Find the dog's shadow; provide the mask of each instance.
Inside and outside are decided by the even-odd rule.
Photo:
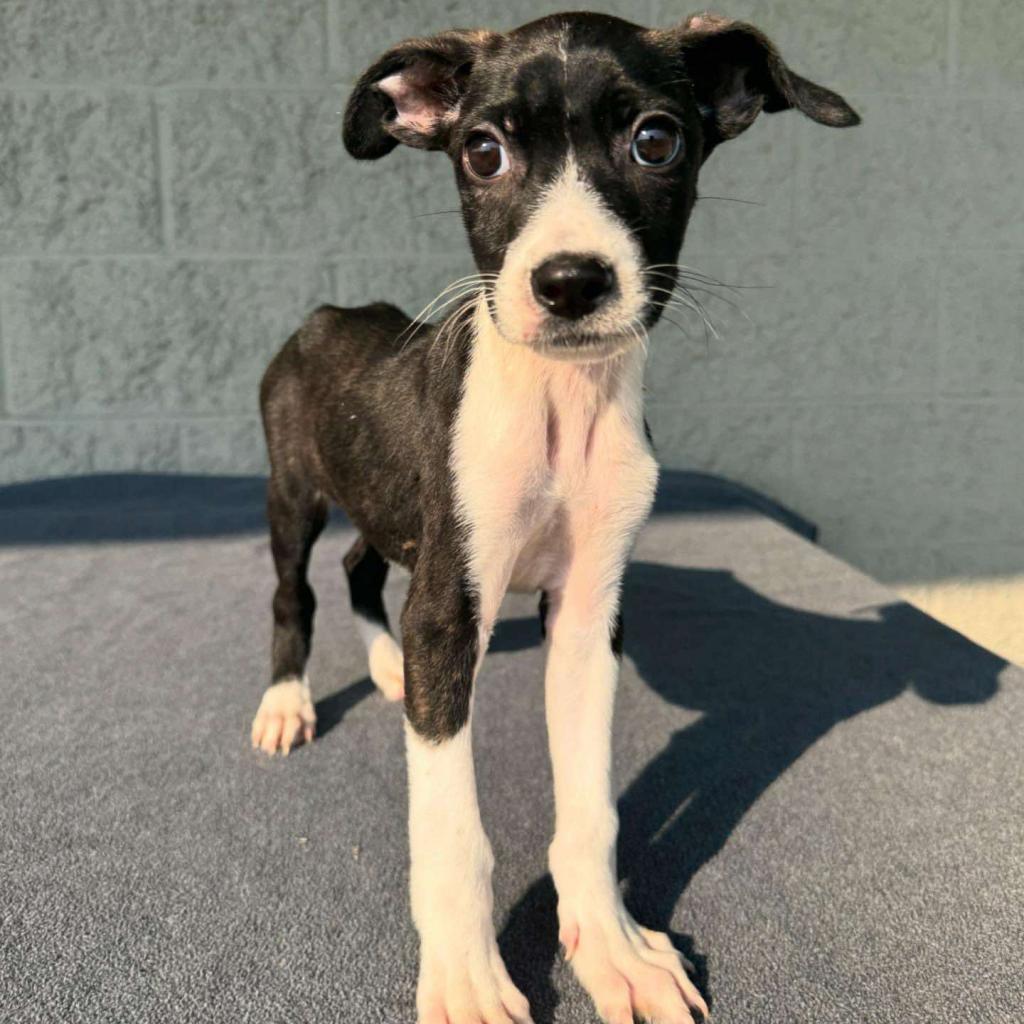
[[[700,941],[671,931],[674,908],[696,872],[718,852],[760,795],[836,724],[893,699],[908,689],[939,705],[983,702],[996,694],[1002,660],[901,602],[876,608],[855,619],[831,617],[779,605],[743,585],[729,572],[675,568],[654,563],[631,564],[624,583],[625,651],[644,683],[672,704],[703,712],[701,717],[672,736],[662,750],[630,780],[620,798],[619,872],[628,906],[642,924],[667,931],[696,968],[697,981],[706,997],[711,997],[707,950],[699,955]],[[549,875],[534,882],[510,911],[498,940],[511,974],[531,1003],[536,1024],[551,1024],[558,999],[551,977],[558,950],[556,895]],[[499,641],[506,651],[540,640],[533,620],[517,620],[504,625]],[[617,715],[629,715],[628,685],[620,694]]]
[[[371,679],[367,676],[350,684],[344,688],[316,701],[315,706],[317,738],[322,737],[341,723],[349,711],[362,701],[374,693],[375,687]]]

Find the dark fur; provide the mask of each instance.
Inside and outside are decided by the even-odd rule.
[[[453,161],[470,243],[480,271],[499,271],[538,194],[561,169],[570,143],[583,172],[611,208],[634,232],[649,264],[675,261],[695,199],[698,169],[716,145],[745,129],[760,112],[795,108],[831,126],[857,123],[857,116],[839,96],[792,73],[763,34],[739,23],[696,34],[686,26],[655,33],[610,16],[575,14],[548,17],[509,33],[452,32],[399,44],[363,74],[344,113],[344,143],[360,159],[378,159],[400,143],[447,151]],[[275,357],[262,382],[261,404],[272,470],[267,501],[278,587],[274,597],[273,682],[303,673],[309,650],[315,601],[306,576],[310,550],[325,521],[328,501],[343,507],[361,535],[345,561],[355,610],[386,624],[381,594],[388,562],[397,562],[413,572],[402,620],[407,716],[418,734],[437,740],[454,735],[467,721],[472,677],[478,654],[478,601],[468,579],[464,529],[455,516],[449,456],[451,432],[471,343],[463,333],[437,347],[433,326],[410,331],[410,319],[390,305],[380,304],[351,309],[321,307]],[[665,170],[645,171],[628,160],[628,140],[638,113],[666,111],[682,126],[686,157]],[[484,123],[496,129],[515,153],[517,173],[484,186],[468,177],[459,158],[467,135]],[[424,134],[394,123],[395,105],[376,83],[405,68],[443,117]],[[589,51],[587,61],[573,63],[570,80],[557,52],[562,43]],[[622,652],[621,618],[610,636],[614,651]],[[651,302],[648,321],[656,319],[657,307]]]
[[[287,343],[268,368],[261,386],[261,406],[271,464],[269,513],[279,584],[274,603],[275,631],[272,681],[302,674],[308,652],[314,600],[306,579],[309,549],[320,529],[328,500],[342,507],[359,531],[363,544],[379,558],[411,569],[412,581],[402,620],[405,659],[407,712],[414,727],[424,735],[439,737],[451,733],[452,723],[465,720],[477,650],[477,602],[467,583],[461,529],[455,520],[446,442],[455,413],[467,351],[464,345],[442,359],[442,350],[432,345],[434,331],[426,328],[403,344],[399,339],[412,322],[394,307],[381,304],[354,309],[320,308]],[[384,614],[380,596],[385,573],[357,576],[352,588],[353,606]],[[346,564],[351,581],[360,561]]]
[[[374,547],[367,542],[364,536],[360,535],[344,557],[343,562],[349,587],[352,608],[355,613],[387,630],[390,628],[383,600],[383,589],[388,574],[389,564]]]

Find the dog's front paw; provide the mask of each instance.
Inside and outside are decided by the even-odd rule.
[[[432,949],[425,945],[422,953],[417,994],[418,1024],[532,1024],[528,1002],[511,981],[494,941],[473,949],[459,948],[454,943]]]
[[[286,756],[293,747],[312,740],[315,732],[316,718],[309,686],[304,680],[290,679],[271,685],[265,692],[252,725],[251,734],[252,746],[272,755],[279,749]]]
[[[604,911],[583,907],[576,912],[560,907],[560,940],[579,980],[593,1000],[598,1013],[607,1024],[633,1024],[635,1018],[665,1024],[692,1024],[707,1017],[708,1007],[686,972],[687,963],[665,934],[641,928],[620,904]]]

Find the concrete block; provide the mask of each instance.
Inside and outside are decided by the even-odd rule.
[[[1024,34],[1024,7],[1016,0],[972,0],[971,4],[957,4],[958,22],[955,29],[958,55],[956,90],[958,95],[982,95],[994,98],[997,112],[1008,99],[1021,100],[1024,96],[1024,49],[1020,46]]]
[[[723,475],[756,488],[779,500],[788,501],[792,475],[792,414],[786,406],[725,403],[687,404],[651,403],[647,412],[659,464],[667,467],[690,468]]]
[[[1019,483],[1024,474],[1020,455],[1014,455],[1013,421],[1020,422],[1021,408],[973,402],[932,401],[904,402],[890,399],[883,402],[848,404],[830,403],[801,408],[794,415],[794,465],[792,499],[797,508],[821,526],[826,547],[841,538],[846,551],[863,547],[928,546],[937,549],[970,538],[974,543],[1011,541],[1018,517]]]
[[[919,484],[921,458],[933,456],[921,446],[927,438],[928,409],[908,409],[904,404],[878,402],[867,405],[815,405],[794,410],[794,478],[793,503],[820,526],[826,547],[832,538],[870,537],[874,543],[898,543],[908,536],[910,519],[920,511]]]
[[[936,240],[943,252],[953,254],[960,248],[1020,251],[1024,246],[1024,224],[1020,216],[1020,197],[1024,190],[1024,165],[1020,158],[1020,140],[1024,135],[1024,104],[1007,104],[1002,97],[996,101],[957,98],[947,105],[944,129],[946,139],[955,139],[955,145],[946,145],[943,162],[948,168],[949,190],[936,196],[928,192],[918,200],[922,208],[935,210],[938,216],[949,223],[948,232]],[[948,216],[942,207],[948,205]]]
[[[728,254],[738,251],[771,252],[792,244],[797,153],[794,121],[800,115],[785,113],[762,116],[741,136],[719,146],[701,169],[698,187],[699,200],[692,215],[685,242],[683,263],[690,252],[702,257],[705,253]]]
[[[425,216],[458,206],[451,167],[444,155],[400,148],[380,162],[356,162],[345,153],[340,139],[340,115],[346,97],[341,89],[327,93],[228,92],[212,96],[207,92],[182,91],[167,101],[174,166],[172,190],[176,244],[189,249],[240,252],[387,255],[457,251],[464,247],[461,222],[454,216]]]
[[[397,306],[411,317],[417,317],[447,286],[476,271],[467,247],[464,256],[441,257],[431,261],[381,257],[344,259],[335,264],[336,302],[344,306],[356,306],[375,301],[387,301]],[[455,311],[459,302],[468,297],[462,287],[448,292],[448,297],[463,296],[449,305],[436,304],[426,318],[436,322]]]
[[[1021,425],[1024,421],[1024,398],[1017,396],[996,401],[943,399],[936,403],[932,423],[928,424],[930,444],[921,460],[921,482],[918,489],[923,501],[932,511],[925,524],[935,521],[934,535],[941,545],[952,543],[990,544],[993,548],[1020,544],[1020,512],[1024,483],[1024,447],[1020,443]]]
[[[1024,257],[1018,254],[974,253],[952,253],[941,263],[941,291],[945,307],[945,331],[940,343],[939,385],[943,393],[956,396],[1014,394],[1024,394]]]
[[[484,28],[507,30],[562,9],[540,0],[451,0],[427,6],[408,0],[383,0],[370,8],[351,11],[343,0],[330,0],[336,7],[337,38],[332,42],[336,68],[351,81],[392,45],[408,37],[429,35],[452,28]],[[637,7],[610,0],[590,0],[577,9],[609,14],[646,24],[650,16],[650,6],[646,2]]]
[[[253,414],[257,407],[258,382],[268,361],[314,306],[330,298],[331,285],[323,269],[313,264],[233,261],[181,262],[156,260],[140,262],[88,261],[65,263],[35,262],[13,266],[4,285],[5,335],[12,411],[22,414],[62,416],[102,413],[141,414],[176,412]]]
[[[240,475],[268,473],[269,467],[261,422],[258,417],[223,419],[197,419],[184,422],[181,427],[182,439],[181,470],[190,473]]]
[[[843,0],[817,0],[812,5],[798,0],[774,0],[771,35],[788,64],[799,73],[837,91],[858,90],[902,94],[931,94],[944,86],[947,69],[948,37],[948,3],[935,2],[895,5],[887,0],[862,0],[856,4]]]
[[[181,468],[179,427],[176,423],[156,420],[129,421],[94,419],[96,420],[39,422],[0,420],[0,484],[48,477],[110,471],[174,472]]]
[[[793,254],[781,251],[774,255],[751,253],[729,257],[717,254],[696,261],[695,271],[719,283],[691,282],[692,298],[702,304],[716,334],[691,310],[672,308],[666,312],[676,323],[664,322],[655,329],[651,338],[647,383],[652,401],[687,406],[711,401],[766,400],[784,397],[792,392],[791,350],[798,326],[792,305],[787,301],[787,280],[792,274]],[[683,259],[689,265],[693,259],[684,248]]]
[[[7,0],[0,8],[0,81],[103,82],[162,84],[183,81],[306,81],[323,76],[326,53],[326,24],[324,0],[291,0],[287,3],[253,3],[246,0],[174,0],[116,0]]]
[[[15,92],[0,90],[0,254],[21,254],[47,251],[106,252],[153,252],[161,244],[160,209],[157,179],[156,136],[152,106],[147,97],[119,92],[63,91]]]
[[[781,284],[773,293],[773,299],[788,309],[790,394],[803,398],[877,397],[904,394],[930,395],[935,385],[939,350],[939,258],[934,256],[903,256],[883,249],[847,250],[839,243],[823,253],[798,253],[780,270]]]
[[[937,581],[949,581],[951,595],[958,595],[965,607],[950,607],[945,617],[947,623],[968,633],[968,626],[974,627],[977,619],[984,617],[985,633],[998,635],[1002,624],[996,616],[998,607],[979,606],[978,595],[966,589],[964,581],[993,579],[992,586],[997,593],[1001,582],[1024,572],[1024,544],[950,542],[937,545],[910,542],[892,546],[868,546],[836,536],[827,541],[829,549],[881,581],[893,584],[931,584]],[[1013,617],[1014,640],[1019,639],[1019,614]],[[985,645],[986,636],[975,627],[973,639]],[[1008,597],[1014,610],[1018,599],[1015,593]],[[926,600],[921,602],[923,609],[932,613]],[[961,614],[954,618],[954,608]]]
[[[865,121],[859,126],[842,130],[830,129],[798,117],[793,123],[801,153],[797,176],[796,229],[798,238],[814,249],[824,251],[839,244],[858,251],[893,249],[908,251],[932,250],[948,244],[957,218],[956,208],[966,200],[953,182],[950,167],[953,153],[965,143],[959,137],[954,148],[949,141],[957,135],[951,121],[951,105],[943,99],[850,96]]]

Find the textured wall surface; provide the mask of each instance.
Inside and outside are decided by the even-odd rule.
[[[337,119],[350,82],[381,49],[403,36],[463,23],[507,27],[553,9],[533,1],[353,4],[350,0],[0,0],[0,480],[113,469],[251,472],[264,466],[255,387],[266,361],[312,304],[390,298],[414,312],[469,265],[458,215],[444,157],[401,149],[380,164],[360,165],[343,155]],[[860,129],[832,132],[790,113],[765,118],[710,159],[682,260],[731,285],[740,310],[706,295],[719,335],[707,338],[696,322],[658,330],[651,350],[650,414],[663,463],[720,471],[763,489],[821,524],[825,544],[886,579],[927,579],[1024,571],[1022,416],[1024,412],[1024,226],[1020,218],[1024,184],[1024,5],[1006,0],[722,1],[721,12],[755,21],[774,38],[793,67],[843,92],[865,117]],[[590,4],[652,25],[677,22],[689,9],[653,0],[639,5]]]

